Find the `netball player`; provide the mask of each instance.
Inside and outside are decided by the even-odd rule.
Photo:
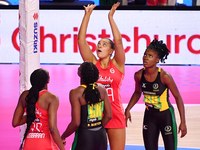
[[[147,48],[144,54],[143,59],[143,66],[145,67],[136,72],[134,76],[135,82],[135,90],[133,94],[125,111],[126,120],[131,120],[130,110],[138,101],[142,92],[144,96],[143,102],[144,100],[146,107],[144,116],[143,125],[143,136],[145,148],[147,150],[158,150],[158,143],[159,133],[161,132],[165,146],[165,150],[177,150],[177,129],[175,119],[173,106],[171,104],[169,98],[169,90],[170,90],[176,101],[177,106],[179,111],[180,117],[181,122],[178,128],[178,133],[181,132],[181,137],[184,137],[187,133],[186,122],[185,117],[185,113],[183,101],[178,89],[171,75],[166,71],[156,66],[158,62],[159,64],[159,61],[164,62],[168,55],[169,51],[166,45],[161,41],[154,39]]]
[[[118,2],[113,5],[108,15],[108,18],[113,36],[114,42],[107,38],[102,38],[98,43],[96,47],[96,51],[97,57],[93,54],[86,40],[86,34],[87,28],[91,14],[96,5],[92,5],[84,6],[85,10],[85,14],[83,18],[82,23],[78,35],[78,43],[80,52],[83,60],[91,62],[96,65],[99,71],[100,79],[96,82],[104,85],[108,93],[110,102],[111,102],[112,112],[113,117],[111,121],[105,126],[108,136],[110,146],[111,150],[125,150],[125,139],[126,135],[125,130],[126,125],[123,105],[122,105],[120,93],[120,87],[121,87],[125,72],[125,52],[123,47],[122,38],[118,28],[115,22],[113,17],[115,10],[119,7],[120,3]],[[98,18],[101,19],[101,13]],[[114,51],[114,55],[111,59],[111,57]]]
[[[72,117],[71,121],[65,131],[62,135],[63,140],[70,135],[75,132],[75,136],[73,144],[71,150],[107,150],[107,137],[105,127],[108,123],[112,117],[111,105],[105,88],[100,84],[95,83],[99,77],[99,72],[97,68],[93,63],[89,62],[85,62],[78,68],[78,74],[81,80],[81,85],[74,89],[70,91],[71,115]]]
[[[13,127],[16,127],[26,123],[27,125],[26,132],[25,130],[23,141],[21,145],[20,149],[27,150],[47,150],[45,149],[54,150],[58,150],[58,148],[61,150],[65,150],[63,143],[61,139],[60,134],[57,127],[57,111],[59,104],[59,100],[57,96],[47,90],[47,86],[49,82],[49,72],[43,69],[37,69],[32,73],[30,77],[30,81],[32,86],[30,89],[25,91],[20,95],[18,103],[14,113],[12,123]],[[23,115],[25,111],[26,115],[24,117]]]

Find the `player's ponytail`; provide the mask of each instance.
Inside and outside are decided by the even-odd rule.
[[[81,69],[80,71],[81,77],[83,81],[87,86],[83,94],[87,103],[90,104],[94,104],[100,101],[101,101],[100,96],[99,90],[97,88],[96,80],[97,81],[99,77],[99,72],[97,68],[93,63],[89,62],[85,61],[87,62],[85,62],[81,65]]]

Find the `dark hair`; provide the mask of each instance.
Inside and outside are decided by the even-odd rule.
[[[107,38],[109,41],[111,45],[111,47],[114,51],[115,49],[115,44],[111,39]]]
[[[169,52],[170,52],[165,43],[164,44],[162,40],[159,41],[155,38],[147,47],[147,49],[151,49],[155,50],[158,54],[159,58],[163,64],[164,62],[165,64],[165,59],[167,59],[168,54],[169,56]]]
[[[87,86],[85,90],[84,90],[83,94],[85,97],[86,102],[89,104],[94,104],[100,101],[101,101],[100,96],[99,90],[95,87],[97,86],[96,81],[98,80],[99,76],[99,71],[95,65],[93,63],[89,62],[85,61],[87,62],[82,63],[80,68],[80,72],[81,78],[85,85],[86,84]]]
[[[20,148],[22,148],[23,142],[25,139],[31,126],[32,122],[36,119],[35,110],[35,105],[38,100],[39,96],[39,91],[41,91],[45,86],[48,82],[49,78],[49,72],[44,69],[37,69],[32,73],[30,77],[30,81],[32,86],[29,91],[28,96],[27,94],[25,101],[26,99],[26,105],[27,119],[26,124],[27,122],[27,127],[25,132],[24,135],[22,143]]]

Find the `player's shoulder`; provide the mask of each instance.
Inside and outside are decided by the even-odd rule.
[[[58,101],[58,96],[55,94],[49,91],[46,92],[42,95],[46,97],[44,98],[46,98],[52,101]]]
[[[135,72],[135,77],[137,77],[141,78],[144,68],[141,69]]]
[[[162,79],[163,78],[167,78],[172,77],[170,73],[167,71],[161,68],[161,72],[160,70],[161,74]]]

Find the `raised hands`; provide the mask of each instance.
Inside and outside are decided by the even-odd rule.
[[[93,10],[97,5],[89,4],[87,6],[83,6],[85,9],[85,14],[87,14],[87,13],[91,14]]]
[[[114,15],[116,9],[119,7],[120,3],[121,2],[118,2],[114,4],[113,5],[108,15],[111,17]]]

